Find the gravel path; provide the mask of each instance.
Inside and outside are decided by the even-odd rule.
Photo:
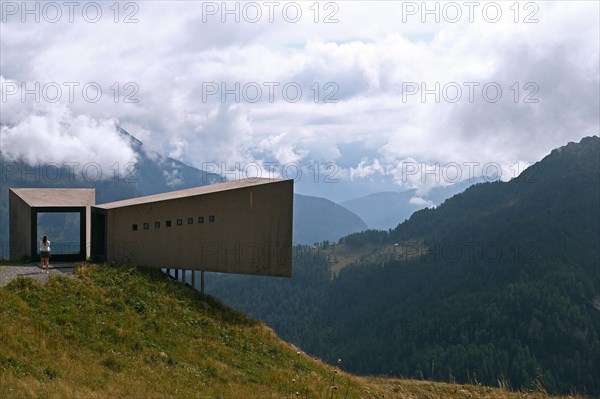
[[[30,277],[40,281],[43,283],[48,280],[48,277],[54,275],[59,275],[72,276],[75,265],[74,263],[57,263],[53,265],[51,263],[49,274],[42,273],[41,269],[37,263],[29,263],[31,264],[3,266],[0,266],[0,287],[5,285],[18,276]]]

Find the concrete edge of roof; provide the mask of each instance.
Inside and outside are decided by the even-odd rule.
[[[266,184],[288,182],[293,182],[293,179],[259,178],[261,179],[253,179],[243,184],[238,181],[232,181],[219,183],[162,193],[116,201],[102,204],[92,205],[96,208],[105,209],[112,209],[122,207],[132,206],[149,203],[166,201],[183,198],[203,195],[251,187]],[[222,190],[214,186],[223,186],[226,185]],[[231,183],[241,183],[232,187]]]
[[[56,207],[83,207],[92,206],[95,204],[90,202],[90,196],[93,196],[95,201],[95,188],[9,188],[9,192],[12,192],[30,207],[49,207],[47,208]],[[50,193],[55,194],[59,192],[64,192],[67,191],[72,193],[77,192],[80,196],[79,200],[71,202],[65,202],[54,196],[51,200],[46,203],[42,203],[32,196],[31,193],[44,194]]]

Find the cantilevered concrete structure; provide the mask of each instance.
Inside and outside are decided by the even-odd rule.
[[[92,207],[92,257],[151,267],[276,276],[291,276],[293,180],[259,179],[246,179],[120,201]]]
[[[96,192],[92,189],[10,189],[10,220],[11,258],[31,257],[38,260],[37,212],[81,212],[81,249],[79,255],[68,259],[84,259],[88,256],[100,261],[113,261],[149,267],[276,276],[291,276],[293,180],[267,179],[246,179],[120,201],[94,206]],[[52,255],[53,261],[62,259]]]
[[[91,206],[95,204],[95,189],[41,188],[21,188],[19,189],[9,189],[10,247],[10,253],[11,259],[31,258],[33,260],[39,260],[38,243],[41,237],[37,237],[37,213],[44,213],[61,212],[80,213],[80,246],[78,254],[69,254],[53,255],[53,260],[83,260],[90,255],[90,228]]]

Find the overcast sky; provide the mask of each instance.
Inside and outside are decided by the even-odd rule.
[[[2,84],[1,143],[4,157],[32,162],[97,162],[105,168],[135,160],[135,154],[114,131],[117,124],[144,142],[144,146],[197,167],[241,168],[248,174],[260,169],[264,174],[298,178],[296,192],[323,196],[339,201],[374,192],[415,188],[425,197],[429,188],[485,173],[491,176],[499,165],[504,181],[520,172],[528,162],[537,161],[554,148],[599,132],[599,6],[597,1],[479,2],[427,2],[428,14],[420,2],[367,1],[307,2],[228,2],[225,10],[221,2],[167,1],[104,3],[83,2],[29,3],[2,1],[0,80]]]

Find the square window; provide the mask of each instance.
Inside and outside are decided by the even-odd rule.
[[[132,224],[132,231],[137,231],[138,229],[138,225],[136,224]]]
[[[149,228],[149,223],[144,223],[143,226],[144,230],[148,230]]]
[[[183,222],[182,224],[182,219],[177,219],[177,226],[182,226]]]
[[[211,223],[215,221],[215,217],[214,215],[210,215],[209,218],[209,222],[211,222]]]
[[[155,221],[154,226],[156,229],[160,228],[160,223],[159,221]]]
[[[198,223],[204,223],[204,217],[202,216],[201,215],[198,219]]]
[[[188,218],[187,220],[187,224],[193,224],[193,218]]]
[[[171,222],[172,221],[168,220],[165,222],[165,226],[167,227],[171,227]]]

